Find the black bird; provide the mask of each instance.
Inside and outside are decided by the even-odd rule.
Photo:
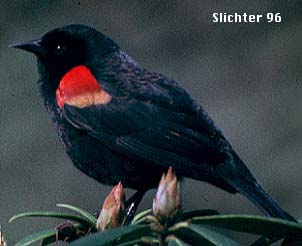
[[[113,185],[120,181],[127,187],[133,188],[142,194],[149,189],[157,187],[160,176],[171,165],[178,176],[191,178],[209,183],[231,193],[240,193],[245,196],[267,215],[295,221],[295,219],[283,210],[261,187],[219,129],[201,106],[175,81],[163,75],[146,70],[125,53],[113,40],[92,28],[81,25],[68,25],[48,32],[40,39],[13,46],[33,53],[38,57],[39,85],[47,110],[68,153],[75,166],[91,177],[104,184]]]

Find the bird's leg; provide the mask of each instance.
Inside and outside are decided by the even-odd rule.
[[[129,224],[133,218],[136,211],[142,199],[146,192],[147,191],[136,191],[126,202],[126,214],[124,222],[124,224]]]

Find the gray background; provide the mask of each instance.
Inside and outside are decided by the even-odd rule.
[[[226,136],[260,182],[283,207],[298,218],[302,216],[301,204],[302,194],[301,183],[302,165],[302,96],[301,73],[302,31],[301,27],[302,11],[300,1],[239,1],[222,1],[218,3],[201,1],[114,1],[0,1],[0,94],[0,222],[4,227],[5,238],[11,243],[34,231],[56,226],[57,221],[41,219],[19,221],[11,225],[7,224],[8,218],[17,213],[25,211],[56,209],[54,204],[62,202],[78,206],[93,212],[100,209],[104,196],[110,189],[88,178],[73,167],[56,135],[52,125],[45,111],[36,83],[38,78],[35,57],[20,51],[8,48],[8,44],[34,39],[52,28],[72,23],[80,23],[89,25],[109,35],[135,59],[148,69],[160,72],[177,80],[200,102],[221,128]],[[239,195],[233,196],[203,183],[186,180],[183,185],[183,202],[185,209],[202,208],[214,208],[224,213],[259,213],[256,208]],[[268,12],[281,12],[283,22],[275,24],[262,23],[213,24],[211,16],[213,12],[264,14]],[[151,191],[140,208],[150,207],[153,193]]]

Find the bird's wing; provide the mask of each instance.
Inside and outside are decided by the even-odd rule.
[[[183,89],[172,84],[169,86],[158,83],[143,89],[140,88],[140,93],[134,94],[130,97],[126,98],[114,98],[108,105],[95,105],[84,108],[79,108],[67,105],[64,106],[62,111],[64,116],[73,126],[86,131],[91,136],[98,139],[101,143],[122,154],[146,162],[164,165],[181,166],[185,163],[188,165],[198,165],[211,166],[223,162],[224,154],[220,139],[221,135],[209,118],[204,116],[204,112],[199,112],[193,106],[194,101]]]

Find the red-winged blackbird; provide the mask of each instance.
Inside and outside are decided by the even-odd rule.
[[[130,57],[110,38],[91,28],[81,25],[70,25],[49,31],[40,39],[13,46],[34,53],[38,58],[38,68],[40,76],[38,83],[48,112],[75,166],[88,175],[104,184],[114,185],[121,181],[126,186],[143,192],[157,186],[160,176],[169,166],[173,166],[177,175],[208,182],[231,193],[242,193],[267,215],[293,220],[295,219],[281,209],[261,187],[209,116],[195,100],[175,81],[160,74],[148,71],[140,66]]]

